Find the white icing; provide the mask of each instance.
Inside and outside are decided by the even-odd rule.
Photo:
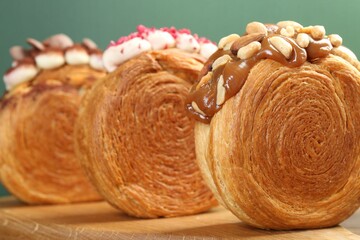
[[[358,60],[357,57],[354,52],[353,52],[349,49],[346,47],[341,45],[341,46],[338,47],[339,51],[340,50],[354,60]]]
[[[42,69],[51,69],[56,68],[62,66],[65,62],[64,55],[58,52],[48,52],[46,53],[42,53],[38,54],[35,58],[35,61],[38,67]]]
[[[119,65],[128,60],[144,52],[151,50],[158,50],[176,47],[181,50],[193,53],[193,52],[198,53],[204,57],[207,58],[213,54],[217,50],[217,46],[212,43],[199,43],[193,35],[185,33],[179,33],[176,37],[176,39],[168,32],[160,30],[155,30],[144,33],[140,36],[144,38],[136,37],[125,42],[121,44],[111,46],[104,52],[103,57],[103,64],[105,68],[108,72],[114,71]]]
[[[207,59],[215,52],[219,49],[218,48],[215,44],[208,42],[210,43],[204,43],[200,44],[200,55],[206,58]]]
[[[179,34],[176,39],[176,47],[182,50],[189,52],[199,52],[200,50],[200,46],[198,42],[192,35],[182,33],[184,34]]]
[[[67,64],[72,65],[84,64],[88,64],[90,61],[90,57],[88,53],[84,50],[74,49],[70,49],[65,52],[65,59],[67,63]]]
[[[149,41],[151,45],[153,50],[159,50],[169,48],[171,48],[175,46],[175,40],[170,33],[158,30],[153,31],[149,32],[147,36],[145,36],[145,39]]]
[[[38,72],[38,69],[33,65],[20,65],[14,69],[10,72],[4,75],[3,79],[7,90],[10,90],[17,85],[26,81],[30,80],[36,76]]]
[[[10,55],[13,57],[12,68],[6,75],[2,76],[8,91],[18,84],[30,80],[36,76],[40,69],[52,69],[57,68],[67,63],[71,65],[80,64],[88,64],[93,68],[97,70],[104,70],[104,67],[102,63],[102,58],[100,53],[95,53],[90,56],[86,50],[86,48],[93,49],[97,48],[96,44],[90,39],[85,39],[83,44],[87,47],[71,48],[74,44],[72,40],[65,34],[57,34],[47,39],[43,42],[40,42],[35,39],[29,38],[27,42],[40,52],[34,57],[21,47],[19,46],[15,46],[10,49]],[[22,60],[27,57],[32,58],[32,56],[36,64],[22,63]],[[53,50],[53,48],[57,49],[59,50]],[[64,53],[67,48],[68,50]]]
[[[151,50],[151,44],[146,40],[137,37],[128,41],[116,46],[112,46],[110,47],[106,50],[105,51],[103,55],[103,62],[104,66],[108,72],[110,72],[114,71],[117,67],[119,65],[127,60],[128,60],[144,52]]]
[[[92,54],[90,57],[90,61],[89,63],[92,68],[98,70],[104,70],[104,66],[102,60],[102,54]]]

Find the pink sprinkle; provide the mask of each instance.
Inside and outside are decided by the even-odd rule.
[[[213,43],[214,45],[218,45],[214,42],[213,42],[206,38],[202,37],[200,38],[199,38],[196,40],[200,43]]]
[[[172,34],[172,37],[176,39],[178,35],[178,31],[173,27],[169,27],[171,28],[163,27],[165,28],[161,28],[159,29],[165,32],[168,32],[171,36]]]
[[[123,44],[121,43],[125,43],[124,42],[129,40],[127,36],[126,36],[119,38],[116,43],[118,45]]]
[[[122,55],[124,52],[124,48],[120,48],[122,49],[120,51]]]
[[[132,33],[128,36],[129,40],[137,37],[141,37],[140,36],[137,32],[133,32],[135,33]]]
[[[139,33],[145,32],[147,29],[144,25],[138,25],[137,30]]]
[[[141,44],[139,42],[138,49],[141,49]]]
[[[193,50],[197,50],[197,48],[195,47],[193,47]]]
[[[188,29],[181,29],[177,31],[180,33],[189,34],[191,34],[191,31]]]
[[[149,35],[150,32],[153,32],[157,30],[153,27],[154,28],[148,28],[143,25],[139,25],[137,28],[137,32],[133,34],[137,34],[137,36],[143,38]]]
[[[157,30],[163,31],[169,33],[176,41],[180,33],[181,34],[187,34],[191,35],[191,32],[189,29],[180,29],[178,30],[174,27],[164,27],[159,29],[153,28],[155,27],[147,28],[146,26],[142,25],[138,25],[137,28],[137,32],[132,33],[127,36],[123,36],[119,38],[115,43],[115,41],[111,41],[108,47],[116,46],[135,38],[139,38],[143,39],[147,37],[149,33],[153,32]],[[197,34],[193,34],[195,35],[192,35],[199,43],[211,43],[211,41],[205,38],[199,38]],[[193,40],[191,37],[189,40],[191,43]],[[121,53],[123,53],[124,49],[122,49]],[[166,45],[165,48],[166,48],[170,47]],[[141,47],[139,44],[139,49],[141,49]]]
[[[114,46],[116,46],[116,43],[114,41],[110,41],[109,46],[108,44],[107,48]]]
[[[189,42],[192,43],[193,41],[193,39],[191,38],[189,38]]]

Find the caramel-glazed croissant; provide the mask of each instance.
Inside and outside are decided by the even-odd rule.
[[[60,48],[55,48],[56,53],[46,53],[46,49],[51,47],[37,41],[37,46],[43,49],[33,49],[27,52],[23,52],[23,58],[15,59],[18,63],[4,75],[4,79],[8,90],[3,97],[0,103],[0,177],[1,181],[7,189],[21,200],[28,203],[64,203],[97,200],[101,199],[95,189],[90,183],[83,171],[74,149],[74,127],[83,93],[97,79],[105,76],[105,72],[94,68],[87,64],[70,64],[54,67],[56,64],[47,69],[38,70],[45,64],[56,63],[52,57],[64,58],[62,51],[68,51]],[[50,60],[45,62],[35,62],[36,57],[42,54],[49,54]],[[35,69],[33,77],[29,79],[27,74]],[[54,39],[63,38],[65,35],[59,35]],[[84,52],[85,47],[80,54]],[[68,46],[68,50],[72,47]]]
[[[76,127],[77,148],[82,159],[82,163],[92,181],[102,196],[114,206],[133,216],[151,218],[163,216],[168,217],[192,214],[204,211],[217,204],[211,192],[204,183],[195,160],[194,137],[193,129],[194,121],[187,116],[184,106],[185,97],[203,65],[200,55],[188,53],[175,49],[146,52],[120,65],[117,69],[102,80],[97,82],[92,89],[86,96]]]
[[[357,60],[339,48],[338,36],[316,36],[317,30],[322,31],[323,27],[304,28],[293,22],[281,22],[276,25],[266,25],[257,22],[248,24],[246,35],[233,38],[227,51],[224,46],[229,43],[229,37],[221,40],[219,46],[220,50],[210,58],[203,75],[212,74],[210,78],[203,78],[191,92],[188,102],[188,109],[198,121],[195,128],[196,154],[200,167],[207,182],[221,203],[243,221],[254,226],[267,229],[296,229],[334,226],[350,216],[360,205],[360,112],[360,77]],[[215,110],[206,104],[211,101],[204,96],[216,96],[214,101],[220,102]],[[228,60],[218,67],[219,57],[229,55]],[[250,53],[245,48],[249,44],[259,47]],[[287,36],[282,29],[286,29],[288,33],[296,29],[292,36]],[[279,46],[276,36],[285,40]],[[207,95],[210,89],[214,89],[216,95]],[[288,58],[284,49],[291,46]],[[289,65],[297,61],[303,61],[297,66]],[[231,81],[241,81],[246,80],[236,86]],[[309,40],[304,44],[302,37]],[[228,78],[231,73],[234,79]]]

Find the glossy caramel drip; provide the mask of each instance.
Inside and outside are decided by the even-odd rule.
[[[278,26],[270,24],[266,24],[268,31],[268,35],[261,40],[261,48],[256,54],[249,58],[244,60],[237,57],[236,52],[233,51],[220,49],[209,58],[200,74],[198,83],[193,86],[187,99],[186,107],[190,114],[197,120],[205,123],[209,123],[216,112],[220,110],[223,105],[216,105],[216,98],[218,89],[218,82],[222,75],[224,81],[225,95],[225,101],[237,94],[241,89],[247,78],[251,69],[260,61],[264,59],[270,59],[278,62],[289,68],[299,67],[307,61],[312,61],[316,59],[326,57],[330,52],[332,48],[330,41],[326,38],[318,40],[314,40],[309,36],[310,43],[306,48],[302,48],[295,42],[296,33],[293,38],[283,36],[279,34],[280,30]],[[289,60],[270,43],[270,39],[275,36],[280,36],[293,46]],[[212,65],[215,60],[226,54],[230,56],[231,60],[213,70]],[[206,82],[199,86],[200,81],[209,71],[212,71],[212,77]],[[195,109],[193,103],[197,105]]]

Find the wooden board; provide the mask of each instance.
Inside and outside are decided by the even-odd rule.
[[[49,206],[27,206],[10,197],[0,199],[0,239],[12,240],[19,239],[78,239],[104,239],[108,240],[117,239],[229,239],[298,239],[347,239],[360,240],[360,236],[353,233],[360,234],[360,210],[340,226],[324,229],[300,231],[268,231],[252,228],[242,223],[228,211],[221,207],[217,207],[206,213],[190,216],[175,218],[147,219],[138,219],[130,217],[114,209],[105,202],[86,203],[80,204]]]

